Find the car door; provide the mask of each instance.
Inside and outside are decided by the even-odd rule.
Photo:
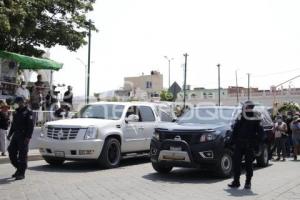
[[[139,121],[135,122],[125,122],[125,124],[122,129],[123,133],[124,142],[122,145],[122,151],[125,152],[134,152],[142,150],[144,146],[145,140],[143,131],[144,131],[142,127],[141,120],[140,112],[138,107],[133,105],[128,108],[125,117],[125,119],[129,116],[133,114],[139,116]]]
[[[144,143],[143,150],[148,150],[150,149],[150,145],[157,119],[153,110],[151,106],[146,106],[142,105],[144,106],[139,106],[139,109],[141,118],[141,122],[139,127],[142,132],[143,130],[144,138]]]

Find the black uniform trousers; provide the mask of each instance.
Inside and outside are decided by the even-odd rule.
[[[240,143],[238,144],[237,144],[235,149],[234,151],[233,160],[233,164],[234,180],[239,181],[241,173],[241,165],[243,156],[245,156],[246,174],[246,179],[250,181],[253,175],[253,170],[254,152],[254,146],[246,143]]]
[[[11,163],[17,170],[19,174],[24,175],[27,168],[28,147],[29,145],[25,143],[25,138],[21,136],[15,135],[14,135],[12,139],[8,148],[9,156]]]

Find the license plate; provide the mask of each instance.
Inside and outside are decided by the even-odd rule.
[[[172,147],[171,145],[170,150],[173,151],[182,151],[182,148],[180,147]]]
[[[63,157],[65,157],[65,153],[61,151],[56,151],[55,153],[55,157],[65,158]]]

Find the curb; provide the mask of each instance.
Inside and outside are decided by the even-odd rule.
[[[40,155],[28,155],[28,161],[36,161],[43,160],[43,157]],[[7,158],[1,158],[0,160],[0,164],[6,164],[10,163],[10,161],[9,157],[5,157]]]

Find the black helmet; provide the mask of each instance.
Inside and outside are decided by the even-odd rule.
[[[244,109],[248,108],[249,109],[253,109],[255,107],[255,103],[252,101],[248,100],[243,103],[243,107]]]

